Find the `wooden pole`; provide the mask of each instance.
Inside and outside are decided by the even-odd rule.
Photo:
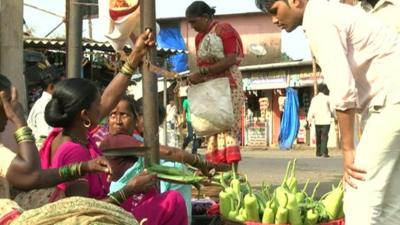
[[[144,63],[142,67],[143,81],[143,94],[144,128],[144,145],[150,147],[150,152],[145,156],[146,160],[145,161],[147,165],[151,162],[152,163],[159,164],[159,138],[158,125],[159,121],[158,114],[158,102],[157,79],[156,75],[149,71],[148,67]],[[151,29],[155,35],[156,34],[155,7],[155,0],[141,0],[140,4],[141,24],[141,28],[142,32],[146,29]],[[157,50],[153,49],[144,57],[151,62],[155,62],[156,55],[156,51]]]

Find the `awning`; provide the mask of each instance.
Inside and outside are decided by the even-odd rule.
[[[52,39],[34,38],[24,37],[24,48],[43,49],[65,50],[66,46],[66,41],[63,39]],[[115,52],[111,45],[106,42],[102,42],[83,40],[82,45],[83,50],[94,50],[108,52]],[[188,54],[188,51],[179,49],[163,48],[157,47],[157,53],[159,56],[166,55],[174,55],[180,53]],[[124,50],[130,51],[132,49],[127,45]]]

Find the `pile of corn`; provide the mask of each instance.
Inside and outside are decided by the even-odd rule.
[[[302,190],[298,190],[297,180],[295,176],[295,172],[296,160],[292,160],[288,164],[284,178],[281,185],[274,190],[269,186],[263,184],[261,191],[254,193],[248,181],[242,182],[238,179],[234,173],[229,185],[227,185],[223,175],[220,178],[220,183],[225,189],[219,193],[220,207],[220,214],[226,219],[239,222],[259,222],[269,224],[313,225],[324,222],[339,219],[344,217],[343,208],[343,198],[344,190],[341,182],[337,187],[333,187],[331,191],[322,196],[320,200],[314,200],[314,196],[319,184],[318,182],[315,186],[311,196],[306,195],[306,191],[309,181],[307,181]]]

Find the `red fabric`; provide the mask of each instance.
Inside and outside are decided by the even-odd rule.
[[[229,164],[234,162],[238,162],[241,160],[240,147],[238,146],[229,146],[222,149],[217,149],[217,151],[212,151],[211,153],[207,152],[206,157],[207,161],[208,161],[219,164],[220,163],[227,163]]]
[[[239,34],[230,24],[213,21],[209,26],[208,30],[206,32],[202,33],[198,33],[195,38],[195,42],[196,50],[197,52],[199,48],[199,46],[203,38],[216,26],[215,28],[215,32],[221,39],[223,43],[224,48],[224,52],[227,56],[227,54],[232,54],[236,53],[239,58],[241,58],[244,56],[243,49],[243,45]],[[240,62],[241,61],[238,61],[238,66]]]
[[[139,1],[137,4],[131,7],[122,9],[114,8],[110,8],[109,11],[110,16],[113,20],[117,20],[121,17],[127,16],[128,15],[134,12],[139,6]]]
[[[6,225],[10,224],[13,220],[17,219],[21,214],[22,213],[18,210],[15,209],[6,214],[2,217],[0,219],[0,225]]]
[[[214,29],[215,33],[221,38],[223,44],[224,50],[224,55],[232,54],[236,53],[238,58],[237,65],[239,65],[241,60],[244,56],[243,49],[243,45],[239,34],[230,24],[221,22],[213,21],[209,26],[208,30],[203,33],[198,33],[195,38],[195,42],[196,50],[198,53],[200,44],[204,37],[210,32]],[[205,79],[208,80],[224,77],[228,77],[230,81],[231,88],[236,88],[237,86],[229,70],[227,70],[222,73],[218,74],[208,74]],[[197,56],[197,66],[202,67],[207,67],[212,65],[216,63],[215,59],[202,59]]]

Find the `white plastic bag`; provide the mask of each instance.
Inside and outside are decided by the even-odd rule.
[[[188,98],[191,115],[191,121],[193,128],[198,136],[209,136],[231,129],[234,123],[234,116],[229,82],[229,78],[218,78],[199,84],[188,87]]]

